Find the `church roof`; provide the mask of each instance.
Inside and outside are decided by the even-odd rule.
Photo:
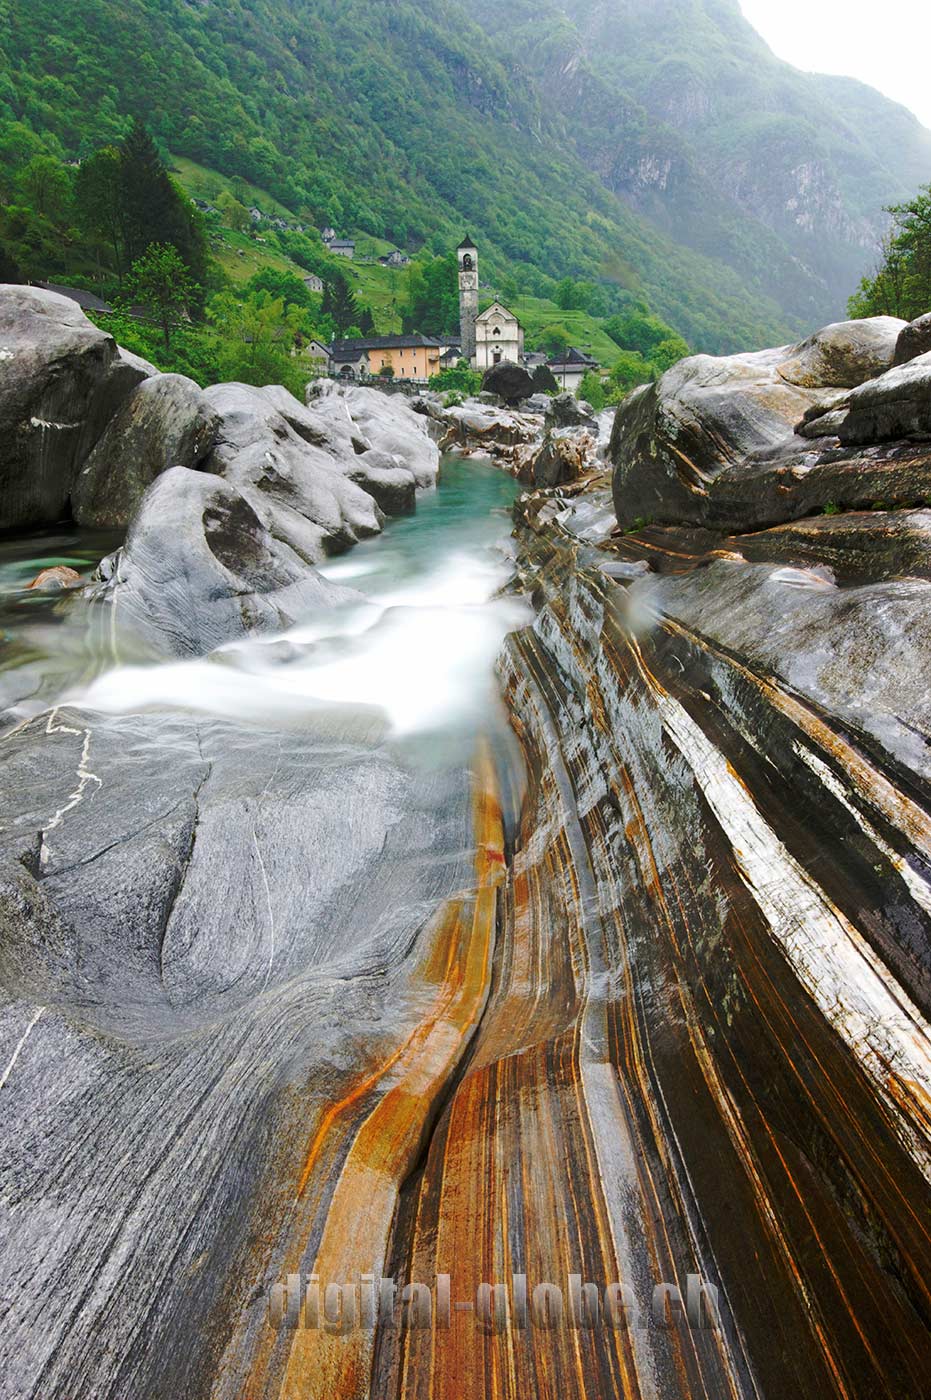
[[[476,246],[468,234],[458,247],[457,251],[468,249],[476,250]]]
[[[500,302],[496,300],[488,307],[475,319],[480,322],[490,318],[494,312],[502,315],[519,326],[521,325],[516,315],[507,308]]]

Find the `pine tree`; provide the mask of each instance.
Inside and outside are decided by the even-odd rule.
[[[325,286],[321,310],[322,314],[331,318],[338,336],[343,336],[356,322],[358,315],[354,296],[344,275],[337,272],[332,274]]]
[[[127,261],[136,261],[151,244],[174,246],[195,282],[203,283],[207,262],[206,241],[201,223],[186,195],[175,186],[152,138],[142,123],[137,122],[120,147],[121,167],[121,190],[124,215],[125,256]]]
[[[370,308],[366,306],[359,311],[358,318],[358,324],[362,337],[370,337],[376,333],[376,328],[372,312]]]

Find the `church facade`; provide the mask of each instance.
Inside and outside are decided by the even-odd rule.
[[[517,318],[497,300],[479,315],[478,251],[468,236],[458,248],[461,349],[461,354],[477,371],[482,372],[505,360],[520,364],[524,353],[524,332]]]
[[[474,367],[479,373],[504,360],[521,365],[524,353],[524,332],[516,316],[499,302],[496,301],[476,318],[476,347]]]

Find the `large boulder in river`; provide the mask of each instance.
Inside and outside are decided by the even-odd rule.
[[[897,341],[894,362],[895,366],[907,363],[931,351],[931,312],[912,322],[901,331]]]
[[[496,394],[506,405],[516,404],[532,395],[535,391],[534,380],[524,368],[510,361],[502,360],[487,370],[482,381],[482,392]]]
[[[796,347],[779,367],[779,374],[788,382],[804,388],[853,388],[886,371],[893,364],[900,335],[906,327],[906,323],[893,317],[880,316],[866,319],[835,323],[820,330]]]
[[[590,404],[577,399],[571,392],[566,391],[554,396],[550,401],[547,408],[547,426],[563,428],[593,424],[594,414]]]
[[[376,389],[355,385],[339,385],[329,381],[315,381],[308,390],[308,405],[335,428],[350,432],[357,452],[372,448],[396,458],[398,465],[407,469],[413,476],[419,489],[435,485],[439,467],[439,449],[429,433],[422,413],[416,412],[404,396],[386,394]]]
[[[219,426],[218,414],[194,381],[180,375],[166,374],[145,380],[135,389],[109,423],[76,480],[71,501],[73,518],[80,524],[97,528],[126,527],[134,514],[153,479],[173,465],[195,468],[213,448]]]
[[[892,369],[885,374],[853,391],[849,397],[849,410],[837,429],[842,443],[860,445],[886,442],[899,438],[931,435],[931,351]]]
[[[416,484],[412,473],[400,465],[397,457],[374,449],[370,449],[356,457],[354,464],[347,473],[350,479],[371,495],[386,516],[398,516],[416,513]]]
[[[92,324],[71,299],[35,287],[0,285],[0,529],[25,528],[52,523],[66,516],[74,478],[108,422],[146,373],[139,365],[122,356],[113,338]]]
[[[269,397],[263,389],[236,383],[213,386],[205,394],[221,419],[216,445],[204,464],[205,470],[225,478],[244,495],[271,534],[313,564],[379,532],[384,520],[374,498],[347,476],[356,458],[352,450],[335,457],[333,445],[315,445],[306,434],[297,431],[291,420],[307,411],[294,399],[287,419],[280,410],[280,396]]]
[[[925,431],[927,382],[923,358],[859,384],[861,374],[891,360],[896,323],[880,317],[878,322],[830,327],[802,345],[716,359],[704,355],[681,361],[658,382],[634,392],[617,411],[609,451],[614,466],[613,495],[620,526],[642,523],[691,524],[736,531],[756,529],[812,514],[834,503],[859,508],[877,501],[906,504],[925,497],[928,485],[928,453],[908,454],[897,447],[865,454],[839,444],[880,443]]]
[[[531,479],[536,488],[552,488],[578,480],[594,463],[596,440],[586,428],[567,428],[549,432],[531,465]]]
[[[104,630],[149,653],[180,656],[203,655],[221,645],[253,633],[278,632],[315,608],[342,602],[353,594],[326,581],[287,545],[273,536],[245,496],[229,483],[209,474],[176,466],[161,474],[149,489],[132,524],[125,545],[101,564],[98,583],[89,594],[91,605],[113,609]]]
[[[753,457],[773,458],[807,446],[794,430],[809,408],[819,400],[817,391],[788,383],[779,370],[793,352],[779,349],[721,358],[702,355],[680,361],[656,383],[638,389],[621,405],[616,416],[609,452],[615,465],[614,494],[620,525],[629,525],[640,519],[670,522],[707,523],[712,512],[711,490],[717,477]]]

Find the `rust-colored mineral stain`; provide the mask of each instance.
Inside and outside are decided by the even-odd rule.
[[[384,1264],[399,1188],[421,1150],[435,1104],[471,1037],[488,995],[499,889],[505,869],[504,836],[493,765],[486,747],[479,755],[475,788],[476,888],[474,896],[446,908],[424,963],[424,983],[441,988],[432,1010],[390,1059],[329,1111],[317,1132],[300,1184],[302,1191],[317,1162],[324,1137],[338,1117],[348,1111],[392,1071],[398,1077],[359,1126],[333,1194],[313,1270],[322,1281],[351,1282]],[[294,1333],[279,1395],[285,1400],[296,1394],[307,1400],[347,1400],[368,1395],[373,1354],[372,1334],[358,1327],[343,1337],[321,1329],[299,1329]],[[446,958],[439,978],[441,948]]]

